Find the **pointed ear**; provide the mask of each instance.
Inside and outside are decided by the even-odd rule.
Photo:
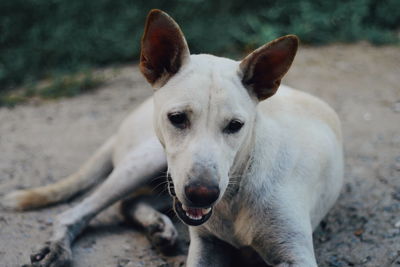
[[[242,82],[245,87],[261,101],[273,95],[277,90],[283,77],[289,69],[297,51],[299,39],[293,35],[287,35],[268,43],[254,51],[241,61],[239,66],[242,77]]]
[[[177,23],[167,14],[160,10],[155,9],[150,11],[147,17],[144,33],[141,44],[140,69],[142,73],[150,84],[156,87],[160,87],[166,83],[170,77],[177,73],[184,62],[189,59],[190,53],[185,39]]]

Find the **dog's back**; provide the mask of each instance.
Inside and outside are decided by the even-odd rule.
[[[289,87],[284,85],[281,85],[276,94],[268,100],[260,103],[259,108],[262,112],[270,118],[278,116],[281,121],[283,116],[289,116],[293,121],[301,122],[302,119],[312,120],[316,120],[328,126],[333,132],[340,143],[342,140],[340,121],[336,113],[329,105],[318,98],[311,95]]]
[[[342,185],[343,177],[343,162],[342,137],[340,121],[336,113],[329,105],[318,98],[306,93],[297,90],[281,84],[277,94],[266,101],[260,103],[259,108],[265,119],[274,122],[267,125],[278,125],[275,130],[277,135],[281,135],[287,145],[286,146],[293,158],[297,158],[298,166],[296,167],[299,171],[308,174],[302,176],[309,177],[293,187],[301,188],[306,184],[310,184],[304,187],[308,188],[304,194],[309,198],[310,204],[310,215],[313,228],[317,226],[326,213],[334,203],[338,196]],[[274,129],[265,129],[268,130],[274,131]],[[314,168],[318,165],[318,169]]]

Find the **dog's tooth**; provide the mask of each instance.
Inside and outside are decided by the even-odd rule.
[[[183,204],[182,205],[182,209],[186,211],[189,209],[188,207]]]
[[[203,216],[204,215],[208,214],[211,210],[211,207],[204,209],[203,207],[202,212]]]
[[[190,214],[187,212],[186,213],[187,217],[188,217],[193,220],[199,220],[203,217],[201,216],[197,216]]]

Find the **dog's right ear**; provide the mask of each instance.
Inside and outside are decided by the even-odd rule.
[[[140,70],[147,80],[153,87],[158,88],[164,85],[172,76],[178,72],[180,68],[189,58],[190,54],[185,38],[178,25],[170,16],[161,10],[154,9],[149,12],[146,23],[141,45],[140,66]]]
[[[289,69],[292,63],[297,51],[299,40],[295,35],[287,35],[270,42],[259,48],[242,60],[239,66],[239,73],[242,79],[243,85],[248,89],[250,93],[254,95],[261,101],[275,94],[280,84],[283,77]]]

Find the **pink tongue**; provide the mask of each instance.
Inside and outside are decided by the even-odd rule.
[[[202,210],[199,208],[190,208],[186,211],[191,215],[197,217],[203,216],[202,215]]]

